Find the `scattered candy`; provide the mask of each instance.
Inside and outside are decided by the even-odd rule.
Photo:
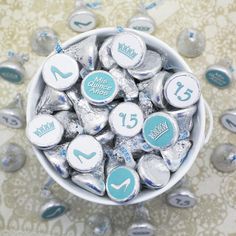
[[[139,204],[136,208],[133,219],[132,223],[128,229],[127,234],[128,232],[128,236],[154,236],[156,231],[155,227],[151,224],[150,219],[149,212],[147,208],[145,208],[145,206],[141,204]]]
[[[193,117],[197,110],[197,103],[200,97],[199,81],[191,73],[166,69],[162,54],[145,44],[142,37],[130,32],[120,32],[106,38],[102,38],[92,35],[62,50],[59,54],[49,57],[43,67],[42,77],[47,84],[37,106],[36,116],[29,122],[26,130],[27,136],[32,144],[44,151],[45,156],[62,178],[70,178],[75,185],[99,196],[107,194],[110,199],[120,203],[130,201],[138,195],[142,186],[151,189],[158,189],[167,185],[173,172],[178,170],[188,154],[192,144],[189,139],[193,125]],[[140,229],[135,226],[131,232],[148,232],[151,236],[152,228],[147,225]]]
[[[17,94],[13,101],[5,107],[0,109],[0,123],[8,127],[17,129],[21,128],[25,126],[25,117],[23,105],[23,100],[21,94]]]
[[[222,89],[229,87],[234,78],[233,75],[233,68],[231,62],[225,59],[226,60],[222,60],[216,64],[208,67],[205,73],[205,77],[208,82],[217,87]]]
[[[222,115],[220,120],[223,127],[230,131],[234,133],[236,133],[236,111],[234,110],[227,110],[229,111],[225,111]]]
[[[186,57],[193,58],[197,57],[201,55],[205,49],[205,43],[206,45],[205,38],[205,37],[203,33],[195,29],[189,28],[182,31],[181,31],[177,39],[177,44],[178,52],[182,55]]]
[[[213,152],[211,157],[211,161],[214,167],[215,168],[219,171],[226,173],[228,173],[232,172],[236,170],[236,148],[234,145],[230,144],[220,144],[219,146],[215,148]]]
[[[79,32],[83,32],[91,30],[96,27],[96,15],[91,11],[87,8],[83,1],[79,0],[80,1],[76,0],[76,8],[70,15],[68,19],[68,24],[70,28],[74,31]]]
[[[8,143],[1,147],[0,165],[1,169],[6,172],[14,172],[20,169],[24,166],[26,158],[26,156],[25,152],[22,147],[17,144],[13,143]]]
[[[37,54],[41,56],[47,56],[52,52],[53,52],[57,42],[58,42],[58,37],[55,31],[52,29],[48,27],[41,27],[37,29],[36,30],[32,35],[31,38],[31,46],[33,51]]]
[[[29,60],[29,59],[28,55],[24,54],[18,54],[13,52],[9,52],[8,54],[8,58],[7,60],[0,63],[0,77],[12,83],[20,84],[25,79],[26,75],[25,69],[23,65],[25,62]]]
[[[173,191],[167,195],[167,200],[168,204],[174,207],[181,208],[190,208],[195,206],[197,202],[195,197],[194,194],[187,189],[183,188],[180,188]]]

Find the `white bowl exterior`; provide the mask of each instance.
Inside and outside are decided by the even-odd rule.
[[[177,172],[173,173],[170,180],[166,186],[158,190],[150,190],[146,189],[140,192],[140,194],[134,199],[124,204],[135,204],[149,200],[156,197],[170,189],[173,186],[184,176],[191,167],[195,160],[203,144],[205,137],[205,109],[203,96],[201,96],[198,106],[197,116],[195,114],[194,126],[191,134],[191,138],[193,141],[193,145],[189,152],[187,157]],[[44,155],[43,152],[33,147],[33,149],[40,163],[50,176],[60,185],[66,190],[79,197],[92,202],[107,205],[122,205],[111,200],[106,196],[101,197],[93,194],[77,186],[69,179],[64,179],[59,176],[53,168],[52,166]],[[178,54],[166,44],[155,37],[142,32],[135,31],[131,29],[125,29],[125,31],[135,32],[141,36],[149,46],[159,51],[165,52],[169,62],[182,70],[191,72],[190,68]],[[41,77],[42,65],[35,75],[30,85],[27,104],[27,122],[29,122],[35,115],[36,106],[44,87],[44,83]],[[62,48],[66,48],[71,45],[91,35],[96,34],[100,37],[106,37],[117,32],[117,28],[104,28],[100,29],[97,29],[83,33],[65,42],[62,46]],[[55,54],[53,53],[48,56]]]

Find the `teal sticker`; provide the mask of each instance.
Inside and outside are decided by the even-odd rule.
[[[15,70],[11,68],[6,67],[2,67],[1,69],[0,67],[0,76],[6,80],[13,83],[18,83],[22,81],[23,77],[22,75]]]
[[[82,90],[81,88],[84,97],[88,99],[89,101],[94,103],[97,104],[104,104],[108,103],[112,101],[116,95],[117,91],[117,85],[111,74],[107,72],[103,71],[96,71],[87,75],[84,79],[82,83]]]
[[[208,81],[208,82],[217,87],[222,88],[226,87],[230,84],[231,80],[230,79],[227,75],[227,74],[221,71],[215,70],[209,70],[206,74],[205,76]]]
[[[53,206],[46,209],[42,214],[42,218],[47,220],[56,218],[64,214],[66,210],[65,206],[61,205],[56,205],[58,206]]]
[[[176,135],[176,129],[173,123],[167,116],[167,115],[164,116],[160,114],[154,114],[147,118],[144,124],[143,131],[143,136],[146,142],[151,146],[158,149],[163,149],[171,145],[172,145],[174,138]]]
[[[111,172],[107,179],[107,189],[109,194],[112,198],[117,200],[120,201],[125,201],[129,199],[132,195],[134,193],[135,187],[135,178],[131,170],[125,167],[119,167],[117,168]]]

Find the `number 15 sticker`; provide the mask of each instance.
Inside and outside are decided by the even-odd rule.
[[[143,114],[139,106],[134,103],[130,102],[124,102],[115,107],[111,113],[109,118],[109,122],[111,127],[114,132],[115,133],[122,136],[130,137],[134,136],[140,132],[142,128],[144,119]]]
[[[177,108],[185,108],[190,106],[194,104],[199,100],[200,96],[200,87],[199,82],[196,77],[192,74],[187,72],[178,72],[171,76],[166,82],[164,88],[164,94],[166,99],[169,104]]]

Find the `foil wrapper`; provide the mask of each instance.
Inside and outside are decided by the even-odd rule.
[[[188,140],[182,140],[180,141],[179,141],[173,146],[164,150],[161,150],[161,154],[163,158],[164,161],[171,172],[175,172],[180,166],[186,157],[192,145],[192,143]]]
[[[155,112],[155,110],[153,106],[153,104],[151,100],[147,95],[146,93],[142,92],[140,92],[139,95],[139,103],[138,103],[140,107],[143,112],[144,116],[144,118],[148,117],[150,114]]]
[[[124,95],[127,100],[131,100],[137,98],[138,96],[138,89],[133,78],[128,74],[126,70],[119,68],[114,68],[109,71],[112,74],[116,80],[118,85],[119,85],[120,90],[124,93]]]
[[[103,145],[111,142],[112,142],[115,136],[115,134],[111,131],[108,129],[104,129],[106,130],[103,130],[94,137]]]
[[[55,114],[56,119],[58,119],[64,127],[65,131],[64,134],[64,138],[67,139],[74,139],[78,134],[82,134],[83,132],[83,128],[76,114],[76,113],[69,111],[61,111]]]
[[[163,90],[165,81],[170,75],[169,73],[165,71],[160,71],[162,72],[157,73],[154,77],[149,80],[139,83],[138,87],[139,89],[139,91],[143,91],[151,100],[155,106],[155,107],[164,109],[167,105],[167,103],[165,100]]]
[[[113,67],[117,66],[117,65],[111,54],[111,44],[114,37],[109,37],[104,41],[99,50],[99,58],[103,68],[107,69],[108,70],[112,69]]]
[[[160,156],[158,156],[151,154],[147,154],[143,156],[142,156],[138,163],[137,168],[138,172],[143,184],[147,187],[151,189],[158,189],[163,187],[169,182],[170,176],[170,172],[168,168],[163,160]]]
[[[43,113],[47,114],[51,114],[56,111],[66,110],[70,110],[72,108],[72,104],[71,102],[65,93],[61,91],[58,91],[48,86],[46,86],[37,106],[37,109],[36,107],[37,114],[43,114]]]
[[[103,107],[104,108],[98,108],[93,106],[88,103],[88,101],[83,98],[79,93],[78,89],[76,88],[72,88],[72,89],[67,91],[67,95],[71,100],[73,104],[76,113],[84,129],[84,132],[91,135],[94,135],[98,133],[107,125],[109,112],[107,108]]]
[[[67,150],[69,143],[63,143],[65,144],[58,145],[53,148],[52,149],[43,151],[45,155],[54,168],[58,174],[64,178],[68,178],[70,174],[70,168],[66,160],[66,156]]]
[[[105,184],[103,179],[101,178],[103,177],[98,177],[91,173],[83,173],[83,174],[76,172],[75,171],[72,175],[71,179],[73,183],[74,183],[80,187],[90,192],[99,196],[103,196],[105,193]]]
[[[14,172],[20,169],[24,166],[26,158],[26,156],[25,152],[23,148],[17,144],[13,143],[8,143],[1,147],[2,152],[0,156],[0,167],[3,171],[8,172]]]
[[[197,107],[195,104],[194,106],[188,107],[189,108],[175,110],[167,111],[166,112],[174,117],[177,121],[179,128],[179,138],[177,139],[181,140],[186,139],[190,137],[190,133],[192,129],[193,125],[193,116],[196,112],[197,111]]]
[[[95,70],[96,68],[98,56],[97,41],[97,37],[96,35],[92,35],[81,41],[71,46],[64,50],[64,53],[72,57],[82,65],[86,70],[91,71]]]
[[[138,67],[133,69],[129,69],[128,71],[131,76],[141,81],[144,80],[148,79],[152,77],[161,70],[162,66],[162,60],[161,56],[157,52],[149,50],[148,49],[145,55],[143,63]]]

